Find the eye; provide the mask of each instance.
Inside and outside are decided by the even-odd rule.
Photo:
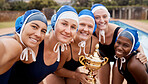
[[[117,40],[117,44],[121,44],[120,41]]]
[[[95,19],[99,19],[98,15],[97,17],[96,15]]]
[[[37,26],[33,25],[32,24],[32,28],[37,29]]]
[[[79,25],[84,26],[86,25],[82,23]]]
[[[76,29],[76,26],[71,26],[72,29]]]
[[[93,28],[93,26],[92,25],[88,25],[89,28]]]
[[[103,18],[107,18],[107,15],[104,15]]]
[[[67,23],[62,23],[62,25],[67,26]]]
[[[42,29],[41,32],[46,33],[48,31],[46,29]]]
[[[126,47],[130,47],[130,45],[129,44],[125,44],[122,46]]]

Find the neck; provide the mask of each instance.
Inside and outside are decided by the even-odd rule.
[[[45,39],[44,42],[45,40],[45,45],[47,46],[44,47],[51,51],[53,51],[54,46],[56,45],[58,41],[55,36],[54,31],[50,32],[50,34],[46,35]],[[46,45],[46,44],[47,44],[48,45]]]
[[[18,35],[16,34],[15,33],[14,37],[21,45],[23,49],[27,48],[22,44]]]

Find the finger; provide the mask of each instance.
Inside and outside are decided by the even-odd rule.
[[[140,53],[137,53],[136,59],[137,57],[139,60]]]

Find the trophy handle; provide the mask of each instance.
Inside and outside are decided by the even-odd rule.
[[[104,57],[105,60],[102,65],[104,65],[108,62],[108,58],[106,57]]]
[[[84,56],[80,56],[79,58],[79,62],[83,65],[85,65],[85,60],[84,62],[85,58]]]

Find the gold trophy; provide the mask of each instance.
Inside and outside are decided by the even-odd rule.
[[[105,65],[108,61],[108,58],[106,57],[103,58],[98,55],[99,44],[96,44],[95,48],[96,48],[93,54],[89,54],[84,56],[83,55],[79,57],[79,62],[83,65],[89,70],[88,74],[88,78],[89,77],[93,80],[87,80],[93,83],[91,84],[96,84],[96,80],[93,75],[93,71],[97,70],[101,68],[101,66]]]

